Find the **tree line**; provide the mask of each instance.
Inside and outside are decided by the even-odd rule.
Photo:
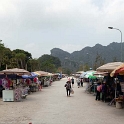
[[[60,62],[59,58],[51,56],[52,55],[44,55],[40,57],[37,59],[32,58],[32,54],[26,51],[20,49],[10,50],[10,48],[5,47],[5,46],[2,42],[1,40],[0,42],[0,70],[8,69],[13,68],[18,68],[25,69],[31,72],[39,70],[50,72],[53,73],[51,72],[56,72],[60,71],[61,65],[61,60]]]

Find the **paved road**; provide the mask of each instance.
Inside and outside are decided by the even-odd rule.
[[[99,101],[95,101],[95,99],[93,95],[85,93],[85,87],[81,88],[77,88],[76,83],[75,84],[74,88],[75,94],[70,97],[67,97],[66,94],[65,90],[64,85],[67,79],[63,79],[60,81],[54,82],[52,86],[49,90],[43,92],[46,92],[40,96],[39,101],[42,96],[44,101],[43,103],[43,107],[41,106],[38,113],[33,119],[33,124],[124,124],[124,110],[116,109],[115,107],[109,106],[105,103]]]
[[[12,124],[16,123],[18,120],[18,124],[25,124],[29,124],[29,122],[32,122],[32,124],[124,124],[124,109],[117,109],[113,106],[108,106],[107,103],[104,103],[100,101],[96,101],[94,96],[92,94],[88,94],[84,92],[85,90],[85,86],[82,88],[77,88],[76,83],[75,84],[74,89],[75,93],[70,96],[72,97],[67,97],[64,85],[67,80],[68,79],[62,79],[62,80],[54,82],[53,82],[52,86],[44,88],[43,88],[41,92],[37,92],[32,94],[28,96],[27,100],[23,102],[5,103],[7,104],[11,104],[11,108],[14,104],[17,108],[18,104],[23,106],[23,110],[21,110],[17,112],[8,118],[8,122],[5,124],[9,124],[9,120],[12,116],[11,120]],[[15,114],[19,115],[14,119]],[[32,107],[34,109],[28,109],[28,107]],[[22,120],[22,116],[23,114],[23,118]],[[0,124],[4,124],[2,123],[0,123]]]

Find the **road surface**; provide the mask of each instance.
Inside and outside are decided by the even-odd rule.
[[[71,98],[66,96],[66,91],[64,85],[67,80],[67,78],[65,78],[59,81],[53,82],[52,86],[46,87],[43,88],[42,91],[36,92],[31,94],[27,96],[27,99],[22,101],[23,102],[3,102],[1,98],[0,105],[0,110],[1,108],[0,116],[0,124],[30,124],[28,123],[37,124],[124,124],[124,109],[118,109],[114,107],[116,106],[108,106],[107,103],[95,100],[95,96],[92,95],[94,94],[87,94],[85,91],[86,86],[78,88],[76,82],[74,85],[74,94],[71,94]]]

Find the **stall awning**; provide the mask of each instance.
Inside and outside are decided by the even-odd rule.
[[[114,69],[111,73],[110,76],[113,77],[115,75],[119,74],[120,75],[124,75],[124,63]]]
[[[96,69],[96,71],[107,72],[111,73],[112,71],[122,64],[124,63],[120,62],[111,62],[113,63],[108,63],[101,66]]]
[[[14,68],[12,69],[8,69],[0,71],[0,74],[18,74],[19,75],[30,74],[30,72],[24,69]]]
[[[39,76],[43,76],[48,74],[48,72],[42,71],[35,71],[34,73],[38,74]]]

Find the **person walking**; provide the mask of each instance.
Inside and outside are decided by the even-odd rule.
[[[79,78],[76,78],[76,80],[78,88],[80,87],[80,82]]]
[[[101,89],[102,86],[99,82],[97,86],[97,87],[96,100],[100,100],[100,94],[102,87]]]
[[[83,86],[83,78],[82,77],[80,81],[82,88]]]
[[[105,102],[106,102],[106,98],[107,90],[106,82],[103,82],[102,85],[102,101]]]
[[[73,76],[71,80],[72,86],[73,88],[74,86],[74,81]]]
[[[69,81],[67,81],[65,85],[67,94],[67,96],[70,96],[71,90],[71,82]]]

